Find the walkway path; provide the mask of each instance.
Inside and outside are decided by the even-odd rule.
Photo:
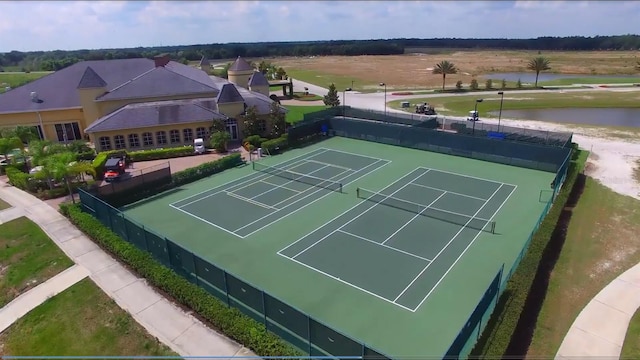
[[[593,298],[581,312],[572,325],[564,339],[556,355],[556,359],[598,357],[611,359],[620,357],[628,326],[631,319],[636,311],[640,306],[640,263],[625,272],[610,283]]]
[[[47,234],[76,264],[62,273],[22,295],[0,310],[0,332],[19,318],[51,296],[65,289],[88,275],[102,290],[112,298],[152,335],[182,356],[257,356],[249,350],[207,327],[201,322],[166,299],[147,284],[144,279],[138,278],[90,240],[55,209],[33,196],[9,185],[0,179],[0,197],[14,207],[0,212],[0,223],[24,215],[39,225]]]

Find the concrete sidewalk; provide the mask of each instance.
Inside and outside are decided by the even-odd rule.
[[[96,284],[151,334],[182,356],[257,356],[246,348],[207,327],[203,323],[160,295],[142,278],[138,278],[90,240],[55,209],[30,194],[13,187],[0,180],[0,197],[14,207],[1,212],[0,221],[5,223],[9,219],[24,215],[39,225],[47,234],[77,265],[72,272],[80,274],[84,270]],[[6,312],[16,315],[12,317],[8,315],[6,322],[14,318],[11,322],[28,312],[26,304],[21,310],[19,305],[15,305]],[[40,297],[56,286],[50,285],[50,288],[42,288],[37,291]],[[62,278],[55,277],[47,281],[60,282]]]
[[[53,277],[24,293],[0,309],[0,333],[20,318],[44,302],[49,298],[58,294],[90,275],[87,269],[80,265],[74,265]]]
[[[622,348],[630,320],[640,305],[640,263],[625,272],[610,283],[595,296],[579,314],[566,335],[556,355],[556,359],[598,357],[611,359],[620,357]]]

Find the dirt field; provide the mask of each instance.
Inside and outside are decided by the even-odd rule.
[[[378,56],[360,56],[350,57],[342,56],[290,57],[266,59],[288,71],[293,70],[344,77],[355,80],[356,88],[365,89],[375,89],[381,81],[392,85],[396,88],[408,89],[441,86],[442,76],[432,74],[431,69],[443,59],[452,62],[459,68],[459,74],[447,75],[447,83],[451,87],[458,79],[468,84],[474,76],[495,72],[528,72],[526,66],[531,57],[544,56],[550,60],[551,72],[589,75],[594,74],[638,74],[639,72],[635,67],[640,56],[640,51],[543,52],[539,56],[537,51],[451,51],[446,53],[430,54],[419,53],[400,55]]]

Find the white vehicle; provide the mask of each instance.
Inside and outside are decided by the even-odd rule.
[[[466,120],[469,121],[479,121],[478,112],[474,110],[471,111],[469,111],[469,115],[468,115]]]
[[[197,154],[203,154],[207,151],[206,150],[204,143],[204,140],[201,138],[198,138],[194,139],[194,152]]]

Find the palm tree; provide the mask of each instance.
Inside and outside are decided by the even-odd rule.
[[[436,65],[432,71],[433,74],[442,74],[443,80],[442,90],[444,91],[445,87],[445,82],[447,73],[448,74],[456,74],[458,71],[454,64],[448,61],[444,60]]]
[[[78,176],[80,174],[87,172],[95,177],[95,171],[93,167],[89,162],[81,161],[79,162],[75,161],[76,155],[71,152],[63,152],[50,155],[44,161],[44,173],[49,173],[46,175],[51,175],[57,182],[64,181],[71,196],[72,201],[75,203],[75,201],[71,187],[71,179]]]
[[[18,148],[21,146],[21,142],[19,138],[14,136],[10,136],[12,137],[0,137],[0,155],[1,153],[8,162],[8,155],[13,149]]]
[[[549,65],[549,60],[544,57],[540,56],[530,60],[527,66],[527,69],[537,72],[536,73],[535,87],[537,87],[539,73],[542,71],[549,70],[551,69]]]

